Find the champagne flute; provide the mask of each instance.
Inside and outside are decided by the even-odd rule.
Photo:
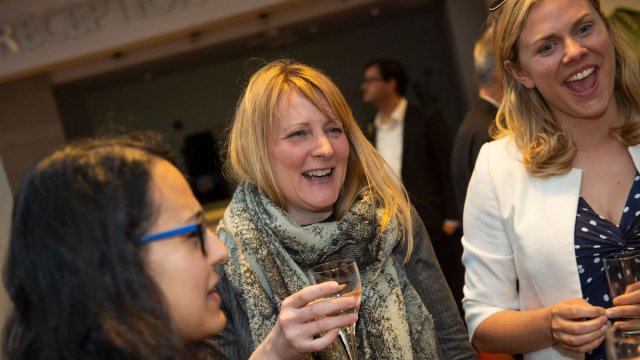
[[[340,291],[325,298],[332,298],[346,296],[352,296],[356,297],[356,306],[352,309],[341,312],[344,313],[353,311],[356,315],[359,309],[361,296],[361,281],[359,271],[356,262],[352,260],[339,260],[318,265],[308,270],[308,276],[312,284],[317,284],[329,281],[336,281],[341,287]],[[342,328],[339,332],[340,337],[345,347],[350,360],[358,360],[357,356],[355,332],[355,323],[345,328]]]
[[[634,250],[626,250],[607,255],[602,258],[604,266],[607,283],[610,292],[611,302],[616,297],[621,295],[627,292],[629,286],[640,281],[640,251]],[[640,335],[640,329],[625,329],[625,334],[630,336],[633,331],[633,335]],[[617,319],[610,319],[612,322],[630,320],[631,319],[619,318]]]

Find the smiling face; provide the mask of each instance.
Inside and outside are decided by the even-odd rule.
[[[269,160],[277,187],[284,197],[286,210],[299,224],[308,224],[318,222],[328,217],[332,212],[345,180],[349,153],[349,143],[343,129],[343,124],[339,119],[327,117],[311,102],[295,90],[281,95],[278,104],[279,121],[267,139],[267,148]],[[324,101],[326,113],[332,114],[329,104]]]
[[[606,26],[596,11],[587,0],[541,0],[532,6],[516,45],[519,56],[518,62],[505,61],[505,67],[510,74],[523,85],[530,89],[536,88],[548,104],[552,114],[561,123],[576,119],[594,119],[602,117],[607,111],[616,107],[613,93],[615,77],[615,54],[613,44]]]
[[[226,324],[226,318],[220,309],[220,296],[213,290],[219,278],[213,267],[228,260],[228,252],[217,236],[209,230],[206,233],[205,247],[207,255],[203,254],[197,234],[180,235],[152,242],[146,245],[145,259],[147,270],[161,290],[167,302],[171,319],[185,342],[201,340],[209,336],[217,334],[223,330]],[[196,223],[202,215],[202,210],[185,179],[175,167],[165,160],[157,160],[152,167],[151,180],[151,193],[157,216],[156,221],[149,230],[149,234],[154,234]]]

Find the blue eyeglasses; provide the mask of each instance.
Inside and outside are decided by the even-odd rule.
[[[197,224],[196,223],[173,229],[158,233],[145,236],[137,240],[137,244],[144,245],[154,241],[161,240],[182,235],[189,235],[187,236],[197,235],[202,253],[206,256],[206,251],[205,242],[207,230],[207,222],[203,215]]]

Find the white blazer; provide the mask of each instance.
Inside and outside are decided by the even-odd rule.
[[[512,138],[505,138],[485,144],[481,149],[470,182],[465,203],[463,220],[464,236],[462,240],[464,251],[462,259],[466,268],[463,306],[471,339],[478,327],[489,315],[504,310],[526,310],[547,307],[561,300],[582,297],[574,246],[575,223],[581,180],[581,170],[575,168],[564,174],[541,179],[530,175],[520,160],[521,154]],[[584,354],[570,352],[557,346],[525,354],[525,360],[552,359],[584,359]],[[640,169],[640,144],[628,148],[636,169]]]

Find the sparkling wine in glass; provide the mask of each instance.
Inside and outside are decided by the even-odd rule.
[[[607,283],[610,293],[611,302],[616,297],[621,295],[629,291],[628,287],[640,281],[640,251],[636,250],[625,250],[604,256],[602,259],[604,266]],[[640,335],[640,329],[624,329],[626,335]],[[629,320],[633,319],[618,318],[616,319],[610,319],[612,322]]]
[[[341,287],[340,291],[327,297],[331,298],[347,296],[352,296],[356,297],[356,306],[352,309],[341,312],[342,313],[352,312],[358,314],[361,296],[361,281],[359,271],[356,262],[352,260],[339,260],[318,265],[308,270],[308,276],[312,284],[317,284],[329,281],[336,281]],[[339,334],[345,347],[350,360],[357,360],[355,324],[349,326],[340,330]]]

